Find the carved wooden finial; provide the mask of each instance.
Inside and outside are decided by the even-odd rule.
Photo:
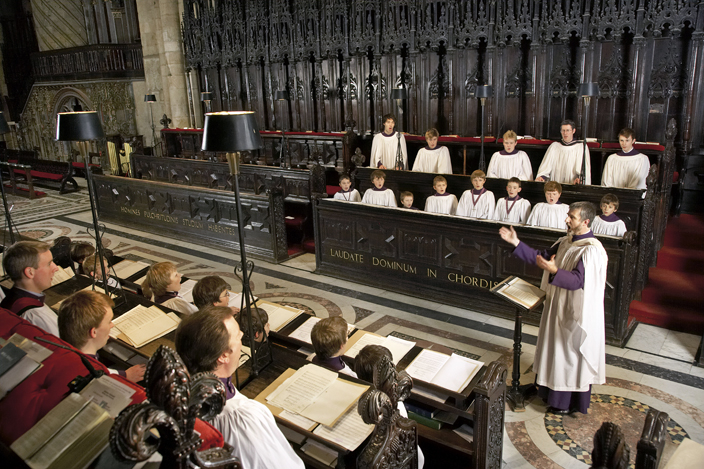
[[[594,447],[592,453],[592,468],[625,469],[629,467],[630,454],[630,450],[628,446],[625,442],[624,436],[618,425],[608,422],[604,422],[601,427],[596,433],[594,439]]]

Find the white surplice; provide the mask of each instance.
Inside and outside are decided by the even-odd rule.
[[[529,201],[518,196],[518,199],[513,201],[507,200],[507,196],[498,200],[495,207],[493,219],[502,222],[520,223],[525,224],[530,216],[531,210],[531,205]]]
[[[364,195],[362,199],[362,203],[384,206],[393,207],[398,207],[394,193],[391,189],[386,189],[378,190],[374,188],[371,188],[366,190]]]
[[[34,325],[55,336],[60,338],[58,324],[58,316],[48,305],[44,304],[43,306],[29,309],[22,314],[22,318],[23,318]]]
[[[561,142],[553,142],[549,147],[545,154],[537,173],[536,177],[543,177],[562,184],[572,184],[579,176],[581,171],[584,146],[581,141],[570,145],[566,145]],[[589,148],[587,146],[586,151],[586,166],[585,185],[591,185],[591,173]]]
[[[600,216],[596,216],[592,223],[591,228],[594,234],[599,234],[615,236],[622,237],[628,229],[622,219],[612,222],[604,221]]]
[[[452,167],[450,155],[448,148],[444,146],[436,146],[433,150],[427,147],[420,149],[417,154],[414,162],[412,171],[441,174],[452,174]]]
[[[527,181],[533,179],[533,173],[531,163],[527,154],[524,151],[520,150],[515,153],[507,155],[505,151],[494,153],[490,161],[487,171],[487,177],[508,179],[515,177]]]
[[[495,200],[493,192],[487,190],[477,198],[477,196],[473,194],[472,190],[466,190],[460,198],[457,209],[456,215],[474,218],[487,219],[492,219],[495,206]]]
[[[443,214],[455,215],[458,205],[458,200],[454,194],[446,193],[443,195],[434,194],[426,199],[425,210],[426,212]]]
[[[544,203],[539,203],[534,206],[526,223],[527,225],[534,226],[547,227],[561,229],[566,229],[566,225],[565,221],[569,211],[569,205],[560,203],[552,204]]]
[[[400,143],[404,169],[408,169],[408,162],[406,144],[404,136],[398,132],[394,132],[390,137],[382,132],[375,135],[373,140],[370,161],[370,167],[377,168],[379,162],[390,170],[395,169],[396,164],[397,150],[399,143],[398,135],[400,135]]]
[[[646,179],[648,175],[650,164],[648,157],[640,153],[627,156],[616,154],[610,155],[606,162],[602,175],[602,186],[638,189],[646,189]]]
[[[584,392],[589,390],[590,385],[604,384],[605,378],[604,292],[608,259],[606,252],[600,242],[594,238],[585,238],[572,243],[569,235],[558,239],[559,246],[555,259],[558,268],[568,271],[574,270],[581,258],[584,268],[584,288],[577,290],[566,290],[549,284],[550,273],[544,270],[541,288],[546,294],[534,360],[537,384],[558,391]]]
[[[198,311],[198,308],[193,304],[188,302],[182,298],[178,297],[174,297],[176,298],[171,298],[161,303],[164,306],[180,312],[186,314],[192,314]]]
[[[294,451],[276,424],[273,415],[266,406],[237,392],[235,396],[227,400],[226,404],[222,412],[211,422],[222,434],[225,441],[234,447],[233,455],[239,458],[243,468],[255,469],[285,468],[304,469],[304,463]]]
[[[357,189],[352,189],[349,191],[345,191],[341,190],[333,195],[334,200],[342,200],[354,202],[361,202],[361,197]]]

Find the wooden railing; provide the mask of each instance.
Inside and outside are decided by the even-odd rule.
[[[31,55],[32,66],[34,75],[38,81],[65,79],[114,78],[144,77],[144,69],[141,44],[97,44],[87,46],[35,53]]]

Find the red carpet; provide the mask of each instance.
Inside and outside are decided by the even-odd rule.
[[[664,246],[658,253],[657,267],[649,269],[649,282],[642,293],[641,301],[632,301],[629,314],[640,322],[654,325],[677,331],[699,334],[704,333],[704,216],[684,214],[677,218],[669,218],[664,238]]]

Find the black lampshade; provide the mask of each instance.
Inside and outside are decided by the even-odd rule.
[[[104,138],[104,134],[100,118],[96,111],[84,111],[82,112],[69,112],[57,114],[56,140],[61,141],[80,141],[95,140]]]
[[[397,88],[391,90],[391,94],[390,95],[391,99],[396,99],[400,100],[409,98],[408,97],[408,93],[406,88]]]
[[[476,99],[477,98],[490,98],[493,94],[493,89],[492,85],[483,85],[481,86],[477,86],[475,94]]]
[[[599,90],[598,83],[592,82],[582,83],[579,85],[577,94],[582,97],[594,97],[599,95]]]
[[[144,101],[148,103],[155,103],[156,101],[156,96],[153,94],[146,94],[144,98]]]
[[[205,118],[202,145],[202,151],[219,152],[235,152],[261,149],[263,145],[254,113],[250,111],[228,111],[226,112],[206,113]]]
[[[201,92],[201,101],[212,101],[212,92]]]
[[[4,116],[4,112],[0,112],[0,134],[10,133],[10,129]]]
[[[277,90],[275,94],[275,99],[280,101],[283,100],[288,100],[289,98],[289,92],[286,90]]]

